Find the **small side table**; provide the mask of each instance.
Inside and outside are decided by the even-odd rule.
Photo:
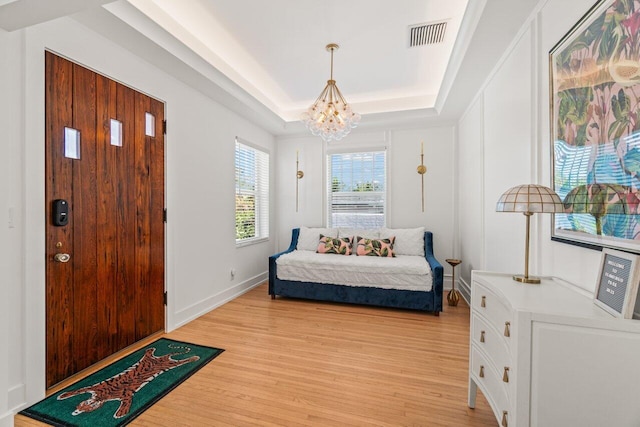
[[[446,262],[452,266],[452,288],[449,292],[447,296],[447,302],[449,306],[457,306],[460,298],[458,291],[455,288],[455,267],[461,263],[462,261],[458,259],[446,259]]]

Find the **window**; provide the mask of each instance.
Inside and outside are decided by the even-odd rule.
[[[145,134],[146,136],[155,137],[155,116],[152,114],[146,111],[145,116]]]
[[[364,152],[331,154],[327,156],[327,163],[328,227],[363,228],[376,228],[385,226],[386,202],[386,151],[376,151],[374,152]]]
[[[111,145],[115,146],[122,147],[122,122],[115,119],[110,119],[110,141]]]
[[[79,130],[67,127],[64,127],[64,156],[71,159],[80,159],[80,132]]]
[[[269,238],[269,154],[263,150],[255,148],[247,143],[236,138],[235,157],[235,204],[236,244],[241,245]]]

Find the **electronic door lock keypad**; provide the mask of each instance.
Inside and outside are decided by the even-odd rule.
[[[52,221],[54,226],[63,226],[67,225],[68,221],[68,202],[63,199],[58,199],[53,201],[52,212]]]

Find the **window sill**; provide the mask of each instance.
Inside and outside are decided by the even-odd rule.
[[[269,241],[269,237],[261,237],[263,238],[243,239],[245,240],[236,241],[236,248],[239,248],[253,245],[258,244]]]

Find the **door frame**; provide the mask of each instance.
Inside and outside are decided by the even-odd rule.
[[[165,121],[167,117],[168,103],[159,96],[154,96],[112,77],[106,72],[97,72],[96,67],[85,65],[89,62],[99,63],[104,60],[99,51],[91,52],[76,45],[73,59],[68,55],[50,47],[51,43],[68,47],[69,41],[64,40],[52,43],[44,34],[37,34],[41,37],[26,38],[23,48],[23,82],[24,104],[23,141],[24,180],[22,189],[24,211],[22,216],[24,233],[23,262],[24,266],[23,277],[24,288],[22,293],[24,308],[23,340],[24,358],[24,383],[13,387],[9,394],[9,408],[25,407],[45,397],[46,393],[46,256],[45,178],[45,50],[53,53],[114,80],[164,103]],[[164,288],[166,293],[169,287],[168,272],[168,245],[169,235],[168,222],[164,222]],[[165,149],[164,154],[164,204],[166,209],[168,203],[167,190],[167,134],[164,138]],[[172,311],[172,302],[169,297],[164,307],[164,332],[170,330],[169,318]]]

